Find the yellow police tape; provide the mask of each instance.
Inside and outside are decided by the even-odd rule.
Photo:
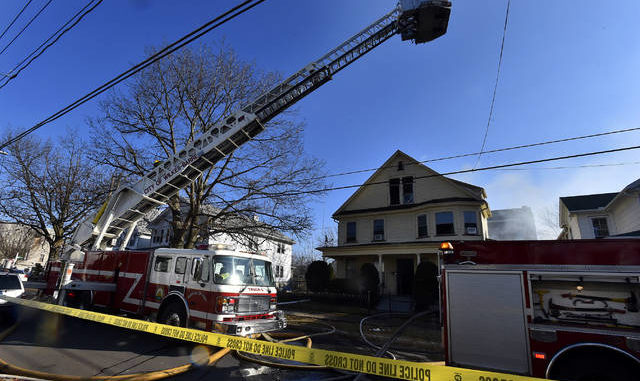
[[[96,322],[191,342],[225,348],[304,363],[320,365],[343,370],[416,381],[533,381],[542,379],[532,377],[461,368],[398,360],[297,346],[280,343],[275,343],[247,338],[172,326],[61,306],[29,300],[14,298],[0,295],[0,298],[16,304]]]

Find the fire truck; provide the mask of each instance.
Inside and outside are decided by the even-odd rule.
[[[626,239],[600,239],[595,240],[545,241],[495,241],[443,243],[441,250],[441,311],[446,364],[456,366],[498,371],[561,380],[610,380],[623,381],[640,380],[640,240]]]
[[[205,250],[177,249],[162,248],[146,251],[88,251],[81,262],[53,262],[48,272],[47,289],[56,290],[61,279],[63,296],[54,291],[55,297],[65,305],[83,309],[96,307],[141,316],[148,316],[161,323],[178,326],[186,326],[188,321],[192,327],[232,334],[244,335],[281,329],[287,326],[282,311],[276,310],[276,292],[270,259],[264,255],[238,251],[227,245],[213,245]],[[63,270],[66,276],[60,277]]]
[[[276,294],[270,261],[268,257],[217,246],[207,250],[158,249],[145,251],[125,251],[137,223],[151,210],[166,203],[208,169],[261,132],[267,122],[330,80],[337,73],[396,34],[403,40],[425,43],[445,34],[448,24],[451,2],[435,0],[401,0],[397,7],[349,39],[210,128],[179,151],[157,165],[135,183],[122,186],[114,192],[95,217],[82,222],[75,232],[60,261],[47,265],[46,280],[41,286],[59,303],[83,308],[100,306],[118,313],[124,312],[154,318],[163,323],[212,329],[228,333],[244,335],[284,328],[286,324],[283,314],[276,310]],[[32,283],[29,287],[40,287]]]

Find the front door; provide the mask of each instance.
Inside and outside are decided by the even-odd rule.
[[[406,259],[398,258],[396,265],[397,291],[397,295],[411,295],[413,290],[414,276],[414,263],[412,258]]]

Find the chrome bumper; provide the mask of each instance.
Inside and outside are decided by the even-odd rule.
[[[242,321],[228,322],[218,322],[214,324],[214,330],[218,332],[233,335],[243,336],[279,330],[286,328],[287,324],[286,320],[282,311],[276,311],[274,319],[259,319]]]

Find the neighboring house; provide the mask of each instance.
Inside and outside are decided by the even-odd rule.
[[[559,223],[562,231],[557,239],[584,239],[626,237],[640,237],[640,178],[627,186],[621,192],[565,197],[560,197],[559,208]]]
[[[469,240],[483,240],[487,238],[487,219],[491,213],[488,206],[484,189],[473,185],[442,176],[401,151],[396,151],[333,215],[338,224],[338,245],[318,248],[324,256],[335,260],[336,277],[355,279],[364,263],[373,263],[378,270],[383,293],[393,295],[412,295],[414,275],[418,265],[425,260],[436,264],[439,245],[442,241]]]
[[[23,225],[7,222],[0,222],[0,254],[4,261],[0,265],[10,267],[14,265],[20,269],[32,267],[37,263],[44,266],[48,260],[49,250],[49,245],[46,240],[32,229]]]
[[[161,214],[162,210],[158,208],[150,210],[135,226],[134,230],[125,248],[127,250],[138,250],[147,249],[152,247],[152,231],[149,226],[150,222],[156,219]],[[115,247],[119,248],[127,232],[126,230],[119,236]]]
[[[196,243],[209,245],[222,244],[233,246],[236,250],[248,252],[258,252],[268,256],[271,260],[274,278],[278,287],[282,287],[288,283],[291,278],[292,246],[295,241],[278,231],[269,228],[264,224],[259,223],[255,220],[250,222],[249,228],[241,234],[219,233],[212,233],[212,231],[218,231],[222,230],[237,231],[238,224],[248,224],[246,219],[239,217],[227,222],[228,226],[217,226],[213,227],[206,221],[208,217],[203,215],[199,224],[203,226],[209,226],[211,230],[204,230],[200,232],[200,240]],[[167,247],[173,235],[171,224],[171,212],[170,208],[166,208],[149,222],[146,228],[150,233],[149,248]],[[212,206],[202,205],[203,214],[215,215],[216,211]]]
[[[527,205],[520,208],[492,210],[491,215],[487,221],[489,238],[495,240],[537,240],[537,235],[534,217],[531,209]]]

